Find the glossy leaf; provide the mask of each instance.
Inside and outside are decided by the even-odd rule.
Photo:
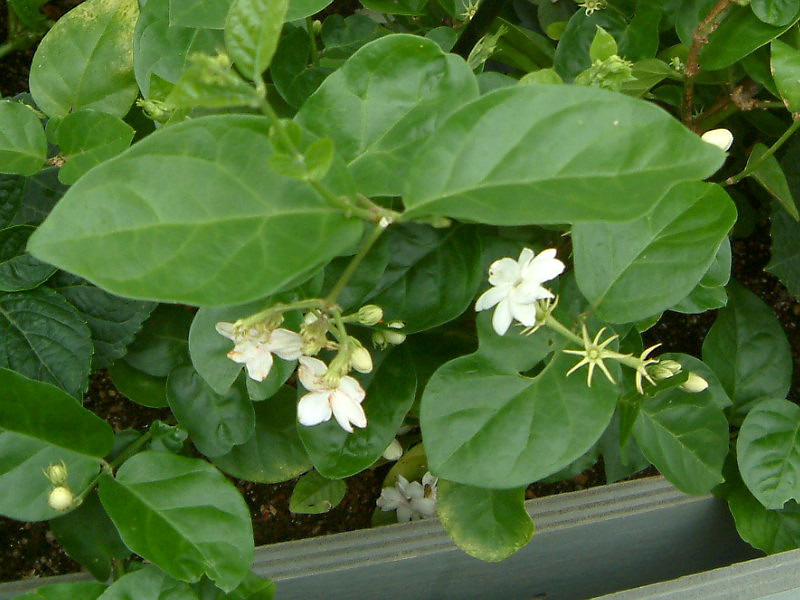
[[[387,358],[374,357],[375,369],[369,378],[358,376],[363,380],[367,380],[369,384],[362,384],[367,394],[362,406],[367,416],[367,427],[347,434],[334,419],[309,427],[297,424],[300,437],[317,471],[323,476],[331,479],[348,477],[365,469],[379,458],[395,436],[413,402],[416,388],[416,378],[404,349],[400,347],[389,351]],[[306,391],[299,385],[298,394],[302,396]]]
[[[231,4],[231,0],[169,0],[169,26],[196,28],[223,29],[226,17]]]
[[[8,4],[24,27],[33,31],[42,31],[47,29],[47,19],[40,9],[49,0],[8,0]]]
[[[7,100],[0,102],[0,172],[13,174],[32,175],[39,171],[47,157],[47,142],[44,131],[39,119],[31,109],[23,104]]]
[[[189,585],[181,581],[177,581],[162,571],[152,566],[148,566],[141,569],[127,573],[112,584],[98,600],[197,600],[197,597]]]
[[[651,104],[595,88],[529,85],[497,90],[455,111],[415,156],[404,198],[408,216],[441,215],[499,225],[629,220],[649,212],[657,198],[678,182],[707,177],[719,167],[724,155],[719,149],[705,143],[665,113]],[[639,151],[647,143],[648,152]]]
[[[222,592],[209,580],[205,578],[199,583],[193,585],[194,590],[199,600],[273,600],[276,586],[272,581],[258,576],[251,572],[245,578],[234,590],[229,593]]]
[[[112,363],[124,355],[135,336],[155,307],[154,303],[137,301],[113,295],[79,278],[61,271],[48,284],[67,299],[78,311],[89,327],[94,347],[92,362],[93,370],[111,367]]]
[[[13,224],[38,225],[45,219],[57,201],[61,198],[68,188],[59,182],[57,178],[57,169],[53,167],[44,169],[31,177],[19,177],[18,190],[20,204],[13,218]],[[15,177],[13,176],[1,176],[0,177]]]
[[[625,19],[618,12],[609,10],[597,11],[588,16],[584,10],[576,10],[571,16],[559,40],[554,59],[554,68],[564,80],[570,82],[582,71],[591,66],[590,48],[599,26],[615,38],[620,39],[627,25]]]
[[[670,310],[683,313],[695,314],[726,306],[728,298],[724,287],[729,281],[731,269],[731,247],[729,239],[724,239],[709,269],[697,285],[687,297],[677,304],[671,307]]]
[[[0,174],[0,227],[4,228],[10,225],[23,203],[23,197],[27,182],[34,178],[31,178],[13,175]]]
[[[233,0],[227,15],[225,25],[225,45],[238,68],[251,80],[258,81],[261,75],[269,66],[278,43],[283,23],[288,7],[288,0]]]
[[[713,404],[708,397],[691,394],[674,388],[655,396],[644,400],[633,428],[634,439],[644,455],[672,484],[685,493],[698,495],[707,493],[717,484],[723,482],[722,469],[728,450],[728,423],[721,409]]]
[[[750,411],[742,424],[737,441],[737,459],[742,479],[752,494],[768,509],[781,509],[788,500],[800,500],[800,407],[786,400],[773,399],[760,402]]]
[[[168,406],[166,395],[166,377],[155,377],[132,367],[123,360],[119,360],[110,367],[108,372],[116,388],[129,399],[141,405],[153,408],[160,408]]]
[[[83,108],[90,108],[121,117],[127,113],[137,96],[137,91],[133,73],[133,34],[139,12],[137,0],[87,0],[61,17],[40,43],[33,58],[30,77],[30,89],[37,106],[50,117],[61,117]]]
[[[53,519],[50,523],[50,528],[56,540],[69,556],[82,565],[99,581],[107,581],[112,573],[113,561],[126,559],[131,554],[122,542],[114,525],[103,508],[96,493],[92,492],[86,497],[78,508],[66,515]]]
[[[794,501],[789,502],[782,510],[767,510],[740,481],[732,490],[727,497],[728,506],[735,521],[737,530],[742,539],[754,547],[770,554],[796,549],[800,544],[800,506]]]
[[[204,461],[176,456],[168,453],[147,451],[135,455],[124,463],[116,473],[116,479],[106,475],[100,480],[100,500],[117,527],[126,546],[176,579],[195,582],[205,573],[224,591],[232,591],[248,573],[253,554],[252,527],[248,508],[236,489],[220,472]]]
[[[277,91],[292,108],[299,108],[331,72],[330,68],[310,64],[310,41],[309,36],[305,28],[292,26],[287,24],[277,48],[270,67],[270,75]]]
[[[591,388],[587,388],[583,371],[565,379],[564,374],[574,363],[573,356],[558,354],[537,377],[529,378],[493,364],[477,354],[456,359],[439,368],[429,382],[422,397],[421,424],[431,470],[440,476],[469,485],[496,488],[509,488],[528,484],[558,471],[586,452],[604,431],[614,411],[617,393],[605,378],[596,377]]]
[[[124,151],[130,144],[135,133],[133,128],[118,117],[94,110],[84,109],[65,116],[60,122],[57,129],[57,143],[65,162],[59,171],[59,180],[66,184],[72,184],[87,171],[98,164]]]
[[[10,368],[28,377],[56,385],[75,397],[80,397],[87,388],[92,352],[90,331],[75,308],[55,292],[44,287],[24,292],[12,293],[0,293],[0,339],[4,340],[0,348],[0,367]]]
[[[525,507],[525,488],[498,490],[468,486],[440,479],[438,483],[436,507],[438,515],[446,531],[460,549],[470,555],[485,561],[494,562],[504,560],[525,546],[530,540],[534,532],[534,524]]]
[[[281,177],[266,168],[253,168],[254,160],[263,166],[271,151],[264,117],[228,115],[195,119],[159,130],[117,157],[92,170],[73,186],[30,240],[29,249],[34,255],[82,276],[119,295],[204,305],[229,305],[249,301],[278,291],[339,253],[349,250],[361,236],[361,221],[347,217],[314,192],[307,183]],[[325,182],[336,192],[348,191],[347,177],[340,163],[334,165]],[[116,200],[111,206],[106,199],[112,188]],[[102,242],[103,253],[93,251]],[[148,177],[135,176],[144,171]],[[313,238],[305,234],[315,230]]]
[[[771,43],[771,72],[781,97],[788,110],[793,113],[800,111],[800,52],[788,44],[776,39]]]
[[[35,288],[52,276],[56,268],[33,257],[26,252],[26,244],[29,237],[36,228],[25,225],[17,225],[0,230],[0,292],[10,292],[21,291]]]
[[[618,53],[618,49],[616,41],[613,36],[604,29],[598,25],[596,28],[596,32],[589,49],[589,56],[592,61],[602,61]]]
[[[319,514],[326,513],[339,504],[344,497],[347,489],[346,483],[340,479],[326,479],[315,471],[311,471],[300,478],[295,485],[290,500],[289,508],[290,512],[298,514]]]
[[[365,15],[357,13],[346,17],[336,14],[330,15],[324,20],[320,34],[325,50],[325,55],[332,58],[342,59],[350,56],[363,45],[388,33],[386,29]]]
[[[420,145],[452,111],[478,95],[477,81],[466,63],[458,56],[444,53],[435,42],[418,36],[400,34],[383,37],[363,46],[338,70],[329,76],[298,112],[296,120],[318,136],[332,138],[339,153],[349,164],[361,192],[367,195],[399,195],[409,172],[410,159]]]
[[[366,0],[362,3],[365,8],[379,13],[405,15],[420,15],[425,12],[426,0]]]
[[[213,458],[214,463],[222,470],[238,478],[259,483],[276,483],[286,481],[294,478],[311,468],[311,463],[301,442],[296,429],[296,393],[294,388],[285,387],[267,401],[254,404],[256,421],[254,434],[243,444],[236,446],[227,454]]]
[[[756,402],[768,398],[785,398],[791,384],[792,362],[790,347],[782,328],[771,309],[753,294],[740,285],[732,285],[728,289],[730,299],[727,307],[719,311],[716,320],[705,338],[702,351],[703,361],[713,369],[734,404],[733,412],[739,422]]]
[[[694,373],[705,379],[708,384],[708,388],[702,392],[697,393],[692,396],[703,400],[708,399],[712,405],[724,410],[734,404],[723,387],[714,371],[701,360],[691,355],[679,353],[665,353],[660,355],[660,359],[677,361],[681,366],[683,371],[689,371]]]
[[[770,233],[772,239],[771,250],[771,258],[766,270],[776,275],[792,294],[796,298],[800,298],[800,224],[789,216],[783,208],[776,205],[773,209],[772,213]]]
[[[588,223],[575,225],[573,229],[575,268],[578,286],[602,319],[614,323],[622,323],[640,320],[663,311],[686,297],[699,282],[714,260],[720,246],[736,219],[736,209],[729,197],[718,185],[700,183],[689,183],[674,187],[642,218],[623,223]]]
[[[50,584],[41,586],[32,592],[16,596],[14,600],[97,600],[106,589],[106,585],[98,582],[76,581],[75,582]]]
[[[164,304],[156,307],[144,324],[129,347],[124,359],[130,366],[154,377],[166,377],[176,367],[189,362],[187,339],[193,314],[184,307]]]
[[[776,26],[783,26],[792,23],[800,9],[800,0],[753,0],[750,4],[753,12],[757,18],[765,23]]]
[[[209,457],[225,455],[236,445],[243,443],[252,436],[255,425],[255,415],[243,378],[225,394],[219,394],[209,387],[192,366],[182,366],[172,370],[167,381],[167,398],[171,409],[178,421],[189,433],[192,441],[200,452]]]
[[[785,175],[777,159],[772,155],[763,158],[768,149],[764,144],[759,143],[754,146],[748,159],[747,167],[757,164],[757,168],[749,175],[764,187],[796,221],[800,219],[796,203],[791,192]]]

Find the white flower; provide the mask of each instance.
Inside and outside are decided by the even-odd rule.
[[[722,128],[706,131],[701,137],[702,140],[719,148],[724,151],[727,151],[731,146],[733,142],[733,134],[728,129]]]
[[[48,497],[48,504],[53,510],[60,511],[64,511],[72,507],[74,502],[74,496],[70,489],[64,486],[57,486],[52,489]]]
[[[382,488],[381,495],[375,503],[384,511],[396,510],[398,522],[402,522],[430,517],[435,514],[436,490],[438,479],[427,471],[421,482],[409,482],[402,475],[398,475],[395,487]]]
[[[500,335],[504,334],[515,319],[527,327],[533,327],[536,323],[536,302],[541,299],[554,298],[553,294],[540,284],[556,277],[564,271],[565,265],[555,257],[556,249],[545,249],[537,255],[530,248],[524,248],[517,261],[507,257],[495,261],[489,268],[489,283],[493,286],[479,297],[476,304],[476,311],[482,311],[496,306],[492,321],[495,331]]]
[[[281,328],[270,330],[261,330],[255,327],[244,330],[237,328],[234,323],[217,322],[216,329],[220,334],[234,342],[234,347],[227,355],[233,362],[244,363],[249,377],[256,381],[263,381],[268,375],[273,364],[273,353],[285,360],[297,360],[301,355],[302,339],[297,333]]]
[[[341,427],[349,433],[353,432],[352,425],[363,429],[367,424],[367,419],[361,404],[365,397],[365,392],[357,380],[350,376],[342,376],[335,388],[325,382],[324,377],[328,369],[324,362],[315,358],[302,356],[298,370],[298,379],[309,392],[302,397],[298,404],[298,420],[302,425],[312,426],[328,420],[333,416]]]

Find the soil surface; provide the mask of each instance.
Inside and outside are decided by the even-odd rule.
[[[368,527],[388,464],[374,471],[368,471],[347,479],[348,490],[343,502],[324,515],[296,515],[289,512],[288,505],[294,482],[271,485],[235,481],[251,509],[256,544],[265,544]],[[795,369],[791,400],[800,401],[800,305],[775,278],[762,270],[769,259],[769,219],[762,213],[751,236],[733,241],[733,276],[758,295],[774,309],[785,329],[794,354]],[[0,582],[79,571],[80,566],[69,558],[53,540],[46,523],[22,523],[0,517]],[[114,387],[104,372],[93,375],[85,405],[108,421],[117,430],[132,428],[143,430],[156,418],[165,418],[169,411],[145,408],[127,400]],[[714,312],[698,315],[685,315],[668,312],[658,324],[645,334],[647,344],[662,342],[664,352],[683,352],[699,356],[703,339],[714,318]],[[11,54],[0,60],[0,91],[4,97],[27,91],[28,68],[34,48]],[[525,496],[532,498],[583,489],[606,483],[601,463],[570,480],[552,484],[536,484],[529,487]],[[45,5],[49,16],[55,19],[80,1],[62,0]],[[5,32],[6,11],[0,11],[0,31]],[[651,468],[637,476],[646,476],[656,472]]]

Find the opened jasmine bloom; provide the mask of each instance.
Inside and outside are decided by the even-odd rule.
[[[514,319],[528,327],[536,326],[536,304],[538,300],[554,298],[553,294],[541,284],[558,276],[564,271],[565,264],[555,258],[556,250],[551,248],[536,254],[530,248],[524,248],[517,261],[507,257],[495,261],[489,268],[489,283],[493,286],[479,297],[476,303],[476,311],[482,311],[496,306],[492,321],[493,327],[498,335],[504,335]]]
[[[333,416],[341,427],[349,433],[353,433],[353,426],[363,428],[367,426],[367,419],[361,404],[365,397],[365,392],[357,380],[347,375],[340,377],[328,372],[328,368],[323,361],[312,357],[302,356],[298,370],[298,379],[309,392],[302,397],[298,404],[298,420],[302,425],[311,426],[327,421]]]
[[[396,510],[398,522],[402,522],[432,517],[435,513],[435,509],[438,478],[434,477],[430,472],[426,472],[421,482],[410,482],[401,475],[398,475],[395,486],[383,488],[380,496],[376,502],[377,506],[383,511]]]
[[[285,360],[297,360],[301,355],[303,340],[297,333],[281,328],[271,330],[257,327],[242,328],[233,323],[219,322],[215,325],[217,332],[234,342],[234,348],[226,355],[235,362],[245,364],[248,376],[253,380],[261,382],[267,377],[273,364],[273,353]]]

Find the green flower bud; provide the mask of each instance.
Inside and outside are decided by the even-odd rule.
[[[677,361],[666,359],[648,367],[647,371],[655,381],[660,381],[671,377],[681,372],[681,365]]]
[[[690,372],[687,381],[679,387],[681,389],[690,393],[698,393],[703,391],[708,388],[708,383],[705,379],[693,372]]]
[[[313,34],[318,35],[320,34],[322,28],[322,24],[321,21],[315,19],[312,23],[312,28]]]
[[[67,467],[63,461],[58,464],[51,464],[43,470],[45,475],[51,482],[54,486],[61,486],[65,484],[67,480]]]
[[[375,325],[382,321],[383,317],[383,312],[382,308],[376,305],[370,304],[361,307],[358,311],[357,315],[359,323],[364,325],[371,326]]]
[[[388,344],[384,331],[374,331],[372,334],[372,342],[375,347],[379,349],[384,349]]]
[[[65,511],[72,507],[74,502],[74,495],[68,487],[64,486],[58,486],[52,489],[48,497],[48,504],[53,510],[60,511]]]

